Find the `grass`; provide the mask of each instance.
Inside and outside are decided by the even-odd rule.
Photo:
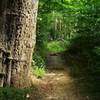
[[[45,73],[45,68],[44,67],[40,67],[40,69],[37,65],[34,69],[33,67],[33,73],[36,77],[41,78],[42,78]]]

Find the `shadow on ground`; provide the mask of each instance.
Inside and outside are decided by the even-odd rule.
[[[68,55],[66,58],[66,63],[68,71],[69,69],[70,76],[72,76],[74,80],[74,82],[76,89],[80,95],[81,95],[86,98],[82,100],[99,100],[100,98],[100,72],[88,66],[86,62],[79,57],[77,57],[74,55]]]

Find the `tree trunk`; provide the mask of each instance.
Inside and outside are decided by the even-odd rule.
[[[38,1],[36,0],[3,0],[1,1],[6,2],[5,4],[3,3],[2,4],[4,8],[2,9],[5,9],[0,12],[2,12],[2,16],[0,18],[0,50],[2,54],[1,60],[0,62],[2,66],[1,68],[3,68],[5,73],[2,78],[1,81],[4,77],[4,84],[7,85],[11,85],[15,87],[27,87],[31,85],[30,72],[31,64],[33,49],[35,45],[36,33],[35,35],[36,27],[36,19],[37,15]]]

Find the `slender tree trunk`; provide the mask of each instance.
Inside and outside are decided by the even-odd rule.
[[[4,0],[7,2],[5,6],[5,10],[2,12],[5,13],[1,15],[5,16],[0,18],[4,20],[3,22],[4,23],[0,25],[2,26],[4,31],[0,30],[1,31],[0,36],[4,37],[1,39],[5,39],[0,41],[5,41],[4,42],[4,45],[1,47],[4,48],[5,51],[1,50],[2,53],[3,51],[3,55],[5,55],[5,61],[6,62],[2,63],[2,67],[4,67],[3,64],[5,63],[6,69],[5,71],[6,75],[4,75],[4,81],[5,85],[11,85],[17,87],[27,87],[31,85],[30,72],[31,63],[32,57],[33,49],[35,45],[36,33],[35,35],[36,25],[36,19],[37,15],[38,1],[36,0]],[[3,44],[2,42],[1,43],[0,45]],[[3,60],[4,58],[3,56],[3,58],[1,57]],[[1,27],[0,29],[2,29]],[[2,35],[1,34],[2,32]]]

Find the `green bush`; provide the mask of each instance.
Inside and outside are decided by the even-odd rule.
[[[28,91],[24,89],[20,89],[8,87],[3,87],[5,88],[0,88],[0,100],[27,100],[26,96],[27,92]]]

